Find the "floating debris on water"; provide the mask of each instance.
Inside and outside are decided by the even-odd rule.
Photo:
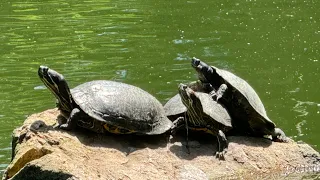
[[[296,93],[300,91],[300,88],[297,88],[295,89],[287,92],[292,93]]]
[[[40,90],[47,89],[47,87],[43,85],[40,85],[35,87],[34,86],[34,90]]]
[[[123,78],[124,79],[127,75],[127,70],[117,70],[116,73],[117,74],[119,78]]]
[[[179,61],[184,60],[188,60],[192,58],[188,56],[188,55],[180,53],[177,53],[177,57],[174,59]]]
[[[195,41],[188,39],[177,39],[173,40],[173,43],[176,44],[183,44],[192,43]]]
[[[0,168],[4,168],[8,167],[9,164],[0,164]],[[0,170],[0,173],[2,173],[6,170],[4,169],[2,170]]]

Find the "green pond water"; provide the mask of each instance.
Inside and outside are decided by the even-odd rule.
[[[249,82],[259,94],[266,108],[269,117],[290,137],[297,141],[303,141],[320,150],[320,94],[320,51],[320,1],[312,0],[280,0],[276,1],[258,0],[223,0],[209,1],[205,0],[175,1],[164,0],[160,1],[142,0],[108,0],[80,1],[52,0],[44,1],[34,0],[30,1],[2,0],[0,4],[0,40],[1,44],[0,55],[0,171],[6,168],[11,158],[11,134],[13,129],[19,127],[28,115],[55,107],[55,99],[38,78],[37,71],[39,65],[46,65],[62,73],[72,87],[87,81],[101,79],[120,81],[141,87],[152,94],[163,103],[177,93],[177,84],[198,79],[190,64],[191,57],[195,56],[210,64],[231,71]]]

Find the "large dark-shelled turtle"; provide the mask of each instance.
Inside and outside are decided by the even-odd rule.
[[[228,88],[224,94],[219,101],[226,107],[233,121],[232,122],[233,129],[236,133],[257,136],[271,135],[273,140],[276,141],[286,142],[287,140],[284,132],[280,128],[276,128],[275,124],[271,121],[267,115],[263,104],[258,95],[255,91],[246,81],[230,72],[225,70],[220,69],[216,67],[208,65],[199,59],[193,57],[191,64],[193,68],[197,71],[199,78],[203,83],[210,83],[215,89],[219,88],[224,83]]]
[[[57,104],[62,116],[66,118],[66,122],[58,125],[62,129],[69,130],[77,126],[91,130],[100,133],[109,132],[117,134],[128,134],[133,133],[150,135],[161,134],[167,131],[172,127],[172,123],[166,116],[163,107],[159,101],[147,92],[135,86],[118,82],[103,80],[90,81],[82,84],[70,90],[66,81],[62,75],[55,71],[45,66],[40,66],[38,72],[40,78],[50,91],[54,94],[57,99]]]

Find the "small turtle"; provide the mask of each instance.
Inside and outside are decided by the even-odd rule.
[[[166,116],[162,105],[157,99],[145,91],[137,87],[123,83],[103,80],[92,81],[84,83],[70,90],[67,83],[62,75],[55,71],[45,66],[40,66],[38,72],[40,78],[57,99],[57,106],[61,113],[61,115],[65,117],[66,123],[57,125],[62,129],[69,130],[76,126],[82,127],[99,133],[109,132],[117,134],[129,134],[131,133],[152,135],[161,134],[171,129],[172,123]]]
[[[196,58],[192,58],[192,66],[197,72],[200,80],[204,83],[209,83],[214,87],[212,88],[217,88],[224,84],[228,88],[225,92],[220,101],[227,109],[233,121],[232,122],[233,129],[236,133],[245,134],[256,136],[271,135],[273,140],[276,141],[286,142],[287,140],[284,132],[280,129],[276,128],[275,124],[271,121],[267,115],[263,104],[259,97],[255,91],[246,81],[230,72],[225,70],[219,69],[213,66],[210,66],[200,60]]]
[[[179,84],[179,92],[180,100],[172,99],[172,104],[180,104],[181,100],[186,109],[185,116],[180,116],[175,120],[173,128],[179,127],[180,123],[184,121],[186,126],[187,134],[187,141],[186,146],[189,153],[188,140],[188,129],[197,131],[201,131],[217,136],[218,142],[218,151],[216,155],[220,159],[224,159],[224,155],[226,151],[228,144],[226,137],[224,133],[232,129],[231,119],[226,109],[221,105],[212,99],[212,97],[210,94],[202,92],[196,92],[186,85],[184,84]],[[167,104],[171,102],[169,101]]]

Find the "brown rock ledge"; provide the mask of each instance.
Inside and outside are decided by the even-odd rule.
[[[185,179],[268,179],[278,179],[287,178],[300,179],[304,177],[311,178],[319,178],[320,166],[320,158],[319,153],[306,144],[293,142],[285,143],[272,142],[268,139],[248,137],[228,137],[230,143],[224,161],[219,161],[214,155],[216,144],[215,138],[203,136],[203,138],[195,137],[196,141],[191,141],[191,153],[187,154],[183,144],[185,139],[177,134],[169,143],[165,136],[130,136],[126,135],[120,136],[113,135],[97,134],[82,130],[69,132],[51,129],[59,114],[58,109],[52,109],[32,115],[26,119],[22,127],[15,129],[13,133],[13,158],[4,175],[3,179],[68,179]],[[38,120],[44,121],[47,126],[43,126]]]

